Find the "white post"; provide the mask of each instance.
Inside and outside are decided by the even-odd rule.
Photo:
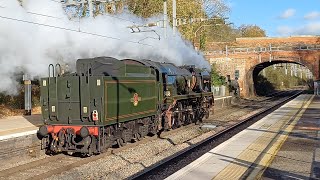
[[[173,26],[173,34],[175,37],[177,24],[176,19],[176,0],[174,0],[172,1],[173,11],[173,22],[172,20]]]
[[[93,12],[93,4],[92,0],[88,0],[89,12],[90,17],[94,17]]]
[[[286,62],[285,70],[285,74],[288,75],[287,63]]]
[[[166,30],[167,26],[167,2],[168,1],[164,0],[163,8],[164,18],[163,22],[164,34],[165,40],[167,37],[167,28]]]
[[[25,88],[25,115],[31,115],[32,107],[32,102],[31,95],[32,93],[31,80],[29,76],[29,75],[25,74],[27,75],[23,75],[23,77]]]

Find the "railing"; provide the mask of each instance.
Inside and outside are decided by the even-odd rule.
[[[246,48],[240,47],[230,47],[226,46],[224,50],[220,50],[204,51],[204,54],[207,55],[221,55],[236,54],[240,54],[259,53],[273,52],[290,51],[309,51],[320,50],[320,44],[300,45],[290,45],[276,46],[272,46],[270,43],[269,47],[244,47]]]

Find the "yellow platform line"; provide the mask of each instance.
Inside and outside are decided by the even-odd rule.
[[[284,131],[288,133],[282,134],[278,134],[280,135],[277,140],[273,145],[266,153],[259,163],[260,167],[261,168],[256,168],[252,171],[248,177],[248,179],[261,179],[264,172],[270,165],[274,159],[276,155],[279,151],[282,146],[287,139],[289,135],[292,131],[295,126],[311,103],[314,98],[314,95],[312,95],[310,99],[308,101],[303,107],[296,117],[295,117],[293,121]]]
[[[259,163],[254,162],[263,154],[270,155],[274,154],[269,152],[274,152],[274,148],[279,146],[279,142],[283,143],[286,139],[276,139],[280,134],[278,133],[292,118],[298,111],[290,111],[282,116],[282,121],[279,121],[268,128],[268,132],[263,133],[260,137],[255,140],[247,149],[240,154],[234,162],[230,164],[219,173],[214,179],[238,179],[242,177],[254,163],[258,165],[255,167],[263,167],[267,165],[266,162],[272,163],[270,162],[265,159],[271,159],[266,157],[262,157]],[[291,132],[295,124],[300,118],[304,111],[302,110],[298,114],[290,125],[286,128],[286,132]],[[309,105],[313,98],[313,95],[303,107],[303,103],[299,103],[290,107],[302,109],[300,108],[306,109]],[[254,172],[249,174],[257,174],[251,177],[246,179],[255,179],[259,173]],[[271,145],[271,148],[266,152],[264,151]],[[270,144],[274,142],[274,140],[277,144]],[[292,129],[288,128],[292,126]],[[282,138],[285,135],[281,135]]]

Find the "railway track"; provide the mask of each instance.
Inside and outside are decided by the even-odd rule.
[[[0,179],[18,179],[20,178],[33,180],[44,179],[52,176],[53,175],[61,173],[69,170],[86,164],[100,159],[112,154],[115,154],[121,151],[131,148],[158,138],[156,135],[151,137],[147,136],[143,139],[134,143],[130,143],[125,146],[118,148],[110,148],[107,152],[94,156],[83,158],[75,156],[67,155],[63,154],[59,154],[41,159],[17,166],[0,171]],[[190,124],[171,131],[161,133],[161,137],[165,137],[171,134],[176,133],[194,125]]]
[[[22,177],[25,179],[44,179],[52,176],[53,175],[62,173],[91,162],[104,158],[108,156],[127,149],[132,148],[141,144],[145,143],[158,138],[155,136],[151,137],[147,137],[144,139],[135,143],[129,144],[123,147],[115,149],[110,149],[105,153],[99,155],[86,158],[82,158],[71,156],[60,154],[55,156],[51,156],[46,158],[35,161],[0,171],[0,179],[18,179]],[[189,125],[178,129],[173,130],[168,132],[164,132],[162,135],[163,137],[167,136],[171,134],[178,133],[183,130],[194,125]],[[269,99],[271,98],[266,98]]]
[[[193,145],[186,149],[167,158],[159,163],[149,167],[142,171],[130,177],[129,179],[149,179],[147,180],[156,179],[163,179],[167,177],[198,158],[207,152],[246,128],[259,120],[282,105],[300,95],[304,91],[292,91],[284,93],[280,93],[273,97],[266,99],[266,101],[269,101],[280,96],[286,96],[283,98],[278,100],[278,103],[267,108],[258,113],[251,116],[228,127],[217,133]]]
[[[232,119],[233,114],[238,112],[239,110],[243,109],[243,110],[247,109],[251,110],[248,113],[259,111],[264,108],[271,106],[276,103],[281,100],[281,96],[285,95],[287,93],[294,92],[297,90],[294,90],[290,91],[280,91],[271,94],[266,97],[260,97],[259,99],[247,100],[248,99],[242,100],[235,105],[229,107],[229,108],[222,110],[224,111],[219,110],[214,112],[213,120],[204,120],[204,123],[215,124],[213,125],[220,126],[229,126],[230,124],[234,124],[238,122],[239,121],[238,119],[229,121],[222,121],[219,119],[221,116],[225,116],[227,113],[227,116],[231,116],[230,119]]]

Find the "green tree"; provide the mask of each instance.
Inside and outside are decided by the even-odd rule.
[[[222,77],[219,72],[216,68],[215,64],[212,64],[211,69],[211,75],[212,85],[216,86],[220,86],[225,84],[226,79],[223,75]]]
[[[137,15],[145,18],[153,16],[162,12],[163,8],[163,0],[126,0],[125,3],[125,4],[131,12]]]
[[[298,72],[298,76],[291,76],[291,72],[290,71],[292,64],[287,64],[288,74],[285,73],[285,69],[286,67],[281,65],[271,66],[265,68],[265,78],[273,85],[275,89],[280,89],[278,90],[284,89],[291,88],[295,86],[304,85],[308,84],[307,83],[307,80],[304,74],[301,79],[300,75],[301,77],[301,72]]]
[[[266,35],[265,30],[264,30],[258,26],[256,25],[242,25],[242,27],[241,25],[239,29],[241,33],[242,38],[243,37],[266,37]]]
[[[205,50],[206,42],[206,34],[204,34],[200,36],[200,50]]]
[[[207,32],[208,35],[207,40],[210,42],[231,42],[235,41],[236,38],[241,37],[241,34],[238,29],[235,29],[231,26],[227,24],[215,24],[215,25],[208,27],[206,32]]]

